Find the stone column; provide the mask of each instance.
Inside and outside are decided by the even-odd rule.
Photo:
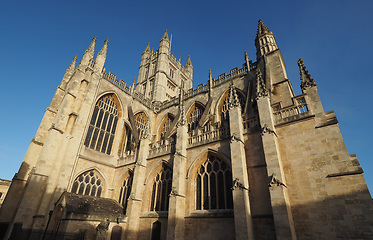
[[[260,122],[262,129],[262,140],[265,159],[268,173],[272,183],[276,183],[270,188],[270,194],[272,209],[276,232],[277,240],[286,239],[296,239],[296,237],[290,205],[286,185],[285,177],[283,172],[280,154],[278,150],[277,136],[274,130],[274,124],[268,91],[265,89],[264,85],[260,83],[262,81],[260,71],[258,71],[258,84],[257,103]]]
[[[129,196],[127,209],[128,223],[126,239],[129,240],[137,240],[140,222],[140,218],[143,200],[144,195],[145,187],[144,183],[146,175],[146,171],[147,159],[149,151],[150,137],[150,132],[144,134],[149,136],[143,136],[139,143],[139,146],[136,153],[137,155],[137,161],[134,170],[133,183],[130,198]],[[136,129],[133,130],[136,131]]]
[[[185,213],[185,200],[186,188],[185,184],[186,160],[188,135],[187,132],[188,131],[184,112],[184,109],[181,109],[180,119],[177,125],[177,138],[173,164],[172,190],[169,196],[168,222],[167,231],[167,240],[184,240],[185,223],[184,219]]]
[[[243,128],[240,104],[232,83],[229,99],[230,103],[229,118],[230,131],[231,139],[230,144],[231,158],[233,183],[233,193],[234,215],[236,240],[241,240],[254,239],[250,206],[248,173],[247,170],[243,137]]]

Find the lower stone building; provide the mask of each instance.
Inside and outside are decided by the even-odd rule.
[[[76,67],[76,56],[62,79],[35,135],[18,172],[14,177],[0,213],[0,233],[2,239],[202,239],[373,239],[372,200],[356,156],[348,153],[339,129],[337,119],[333,111],[325,112],[321,103],[315,82],[311,77],[302,60],[298,60],[300,72],[302,95],[295,96],[291,83],[286,74],[285,65],[273,34],[260,19],[255,43],[257,51],[256,61],[252,62],[245,52],[244,64],[213,79],[211,69],[207,83],[192,87],[193,67],[189,56],[185,66],[170,53],[170,42],[166,30],[155,53],[148,45],[142,54],[138,78],[129,86],[104,67],[108,43],[107,39],[94,59],[95,37]]]

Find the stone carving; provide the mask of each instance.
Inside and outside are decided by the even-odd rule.
[[[100,222],[100,223],[96,228],[97,231],[96,240],[106,240],[107,238],[107,232],[109,227],[110,221],[109,219],[105,219],[105,220]]]
[[[231,144],[234,140],[235,141],[240,142],[244,144],[244,142],[238,137],[234,135],[232,135],[230,141]]]
[[[180,118],[177,124],[177,127],[183,126],[185,125],[187,121],[186,120],[184,105],[184,101],[183,90],[180,90],[179,99]]]
[[[266,134],[270,134],[273,133],[277,138],[277,136],[276,132],[271,129],[266,125],[268,124],[264,124],[262,128],[261,136],[262,135]]]
[[[304,63],[302,59],[300,57],[298,60],[298,64],[300,72],[301,84],[301,89],[304,90],[310,87],[316,86],[316,85],[315,81],[311,78],[311,76],[308,71],[304,65]]]
[[[275,177],[273,173],[270,177],[269,175],[269,180],[268,187],[272,187],[274,185],[281,186],[285,186],[283,187],[287,188],[287,186]]]
[[[233,80],[231,80],[230,87],[229,101],[229,109],[231,109],[235,107],[239,107],[240,105],[236,91],[235,86],[234,88]]]
[[[262,76],[262,74],[259,68],[256,68],[256,74],[257,84],[257,88],[256,99],[270,95],[266,87],[264,80]]]
[[[169,195],[171,198],[171,196],[175,196],[184,197],[185,199],[185,196],[181,194],[179,194],[175,187],[173,187]]]
[[[233,179],[233,182],[231,190],[233,190],[237,189],[237,188],[241,190],[245,190],[250,191],[249,189],[245,187],[242,183],[240,183],[238,178],[237,177],[234,181]]]

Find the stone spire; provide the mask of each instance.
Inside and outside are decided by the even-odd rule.
[[[166,29],[164,34],[161,39],[162,40],[160,41],[165,40],[169,41],[168,33],[167,29]]]
[[[211,68],[209,71],[209,79],[208,84],[209,82],[208,86],[209,84],[209,98],[213,97],[212,96],[212,89],[213,85],[212,74]]]
[[[228,98],[229,102],[229,109],[231,109],[235,107],[239,107],[240,106],[238,96],[236,92],[235,86],[234,85],[233,80],[231,80],[230,87],[229,100]]]
[[[247,71],[250,71],[250,62],[249,57],[247,51],[245,51],[245,59],[244,59],[247,66]]]
[[[65,73],[65,74],[70,73],[75,70],[76,60],[77,62],[77,56],[74,56],[74,57],[71,63],[67,69]]]
[[[107,49],[107,48],[109,40],[106,38],[104,42],[104,44],[99,53],[98,52],[98,56],[101,55],[105,57],[106,59]]]
[[[150,50],[150,43],[148,43],[147,46],[143,52],[143,54],[152,52]]]
[[[269,94],[269,93],[266,87],[264,80],[262,76],[262,74],[259,68],[257,68],[256,71],[257,86],[257,90],[256,97],[257,99],[261,97],[268,96]]]
[[[275,38],[273,34],[263,22],[261,19],[258,22],[258,26],[257,35],[255,39],[255,45],[257,49],[257,53],[256,54],[258,59],[264,55],[265,55],[278,49],[277,45],[275,41]]]
[[[189,55],[185,66],[192,66],[192,63],[190,57]]]
[[[79,65],[88,65],[89,61],[94,57],[95,44],[96,44],[97,37],[95,35],[92,40],[92,41],[89,46],[85,52],[81,61]]]
[[[260,37],[266,34],[273,34],[263,22],[262,19],[259,19],[258,24],[257,37]]]
[[[166,28],[165,32],[160,41],[159,53],[165,53],[169,55],[170,53],[170,43],[168,35],[168,32]]]
[[[96,61],[94,69],[95,70],[99,72],[103,71],[102,70],[106,60],[107,50],[109,40],[107,39],[105,39],[104,44],[98,54],[96,58]]]
[[[300,57],[298,60],[298,64],[300,72],[301,84],[301,89],[304,90],[308,88],[316,85],[315,81],[311,78],[311,76],[308,71],[304,65],[304,63],[302,59]]]

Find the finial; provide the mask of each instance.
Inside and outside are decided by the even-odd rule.
[[[239,107],[240,106],[238,96],[236,92],[236,90],[232,79],[231,78],[230,87],[230,92],[228,101],[229,109],[231,109],[235,107]]]
[[[266,87],[264,80],[262,76],[262,74],[259,68],[256,69],[257,88],[256,99],[257,99],[261,97],[268,96],[269,94],[269,93]]]
[[[299,69],[300,71],[301,85],[301,89],[304,90],[310,87],[316,86],[316,85],[315,81],[311,78],[311,76],[308,71],[304,65],[304,63],[302,59],[300,57],[297,62],[298,62]]]
[[[210,68],[209,71],[209,80],[212,80],[212,72]]]
[[[136,77],[135,77],[132,84],[133,88],[135,87],[136,81]]]
[[[245,51],[245,61],[248,62],[249,62],[249,57],[247,51]]]

